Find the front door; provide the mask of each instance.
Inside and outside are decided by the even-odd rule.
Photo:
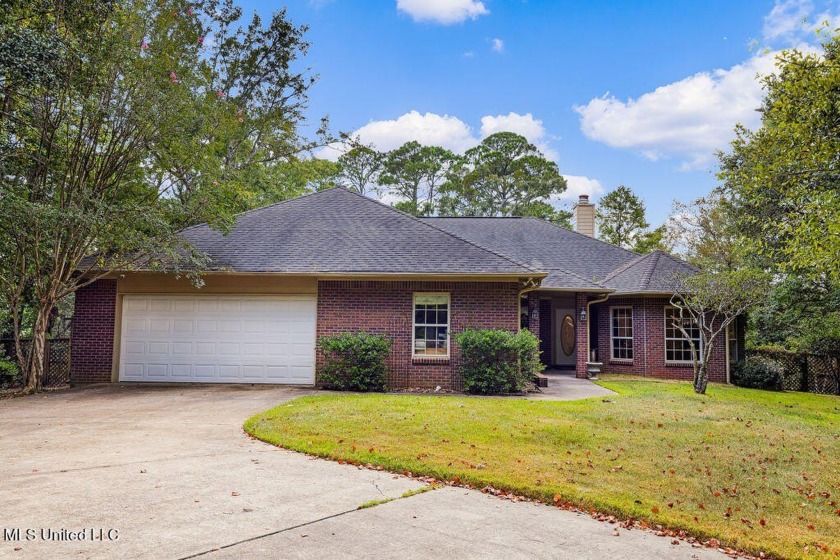
[[[554,363],[559,366],[574,366],[576,363],[576,328],[574,310],[573,308],[555,307],[554,322]]]

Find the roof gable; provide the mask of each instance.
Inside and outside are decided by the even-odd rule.
[[[617,294],[630,293],[669,293],[673,291],[673,281],[675,277],[698,274],[699,269],[658,249],[630,261],[615,270],[603,280],[603,284],[615,290]]]
[[[516,260],[368,198],[341,188],[333,188],[243,213],[239,216],[233,230],[226,236],[204,224],[182,230],[181,235],[198,250],[208,255],[211,269],[226,269],[241,272],[304,273],[437,274],[540,275],[539,271]]]

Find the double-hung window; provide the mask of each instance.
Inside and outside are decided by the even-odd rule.
[[[701,351],[701,339],[699,327],[690,316],[681,316],[679,309],[674,307],[665,307],[665,362],[693,362],[691,344],[692,342],[699,355]],[[680,324],[689,335],[689,339],[685,337],[678,326]]]
[[[449,294],[433,293],[415,293],[414,298],[413,351],[413,356],[420,357],[449,357],[449,351],[450,298]]]
[[[633,360],[633,338],[632,307],[611,307],[611,358],[615,360]]]

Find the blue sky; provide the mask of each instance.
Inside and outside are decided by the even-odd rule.
[[[761,90],[754,75],[772,71],[774,49],[815,44],[813,23],[827,19],[837,22],[837,0],[676,1],[440,0],[294,0],[285,4],[293,22],[311,26],[306,38],[313,44],[305,62],[321,77],[311,92],[310,116],[314,119],[328,113],[334,130],[358,133],[362,141],[388,150],[412,138],[462,151],[493,131],[512,130],[524,134],[558,162],[571,187],[562,204],[584,192],[597,196],[624,183],[644,198],[651,223],[656,226],[669,216],[673,199],[687,201],[707,193],[715,184],[715,149],[725,149],[736,121],[755,127]],[[245,1],[245,8],[267,15],[282,3]]]

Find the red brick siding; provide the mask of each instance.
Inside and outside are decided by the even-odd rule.
[[[553,331],[552,326],[552,305],[551,300],[541,300],[538,305],[539,311],[539,336],[540,342],[541,360],[544,366],[551,367],[553,359],[552,352],[552,335]]]
[[[517,332],[519,325],[519,309],[518,284],[513,282],[497,283],[382,281],[320,281],[318,286],[317,329],[318,338],[331,335],[360,330],[387,335],[392,341],[392,353],[387,362],[390,372],[388,383],[390,388],[422,387],[427,388],[439,385],[444,388],[460,390],[463,386],[458,374],[458,348],[453,336],[467,328],[502,328]],[[412,359],[413,296],[414,292],[445,292],[450,294],[450,359],[443,361]],[[315,368],[321,368],[323,358],[319,351]]]
[[[576,377],[581,378],[587,378],[588,374],[586,364],[589,360],[588,351],[588,336],[589,322],[590,318],[587,316],[585,321],[580,320],[582,310],[587,310],[587,305],[588,299],[587,294],[577,293],[575,299],[576,351]]]
[[[111,382],[117,290],[116,280],[99,280],[78,290],[75,296],[75,308],[71,336],[71,384],[88,383]]]
[[[621,373],[662,378],[693,380],[693,365],[665,363],[665,327],[664,310],[669,304],[669,299],[660,297],[632,297],[620,298],[609,298],[605,303],[593,305],[599,307],[597,340],[592,340],[592,347],[597,348],[598,360],[604,363],[604,371],[614,373]],[[634,359],[630,362],[612,360],[610,348],[610,329],[611,313],[609,308],[615,306],[631,306],[633,310],[633,343]],[[726,382],[726,361],[725,336],[720,336],[714,342],[714,348],[709,367],[709,377],[711,381]]]

